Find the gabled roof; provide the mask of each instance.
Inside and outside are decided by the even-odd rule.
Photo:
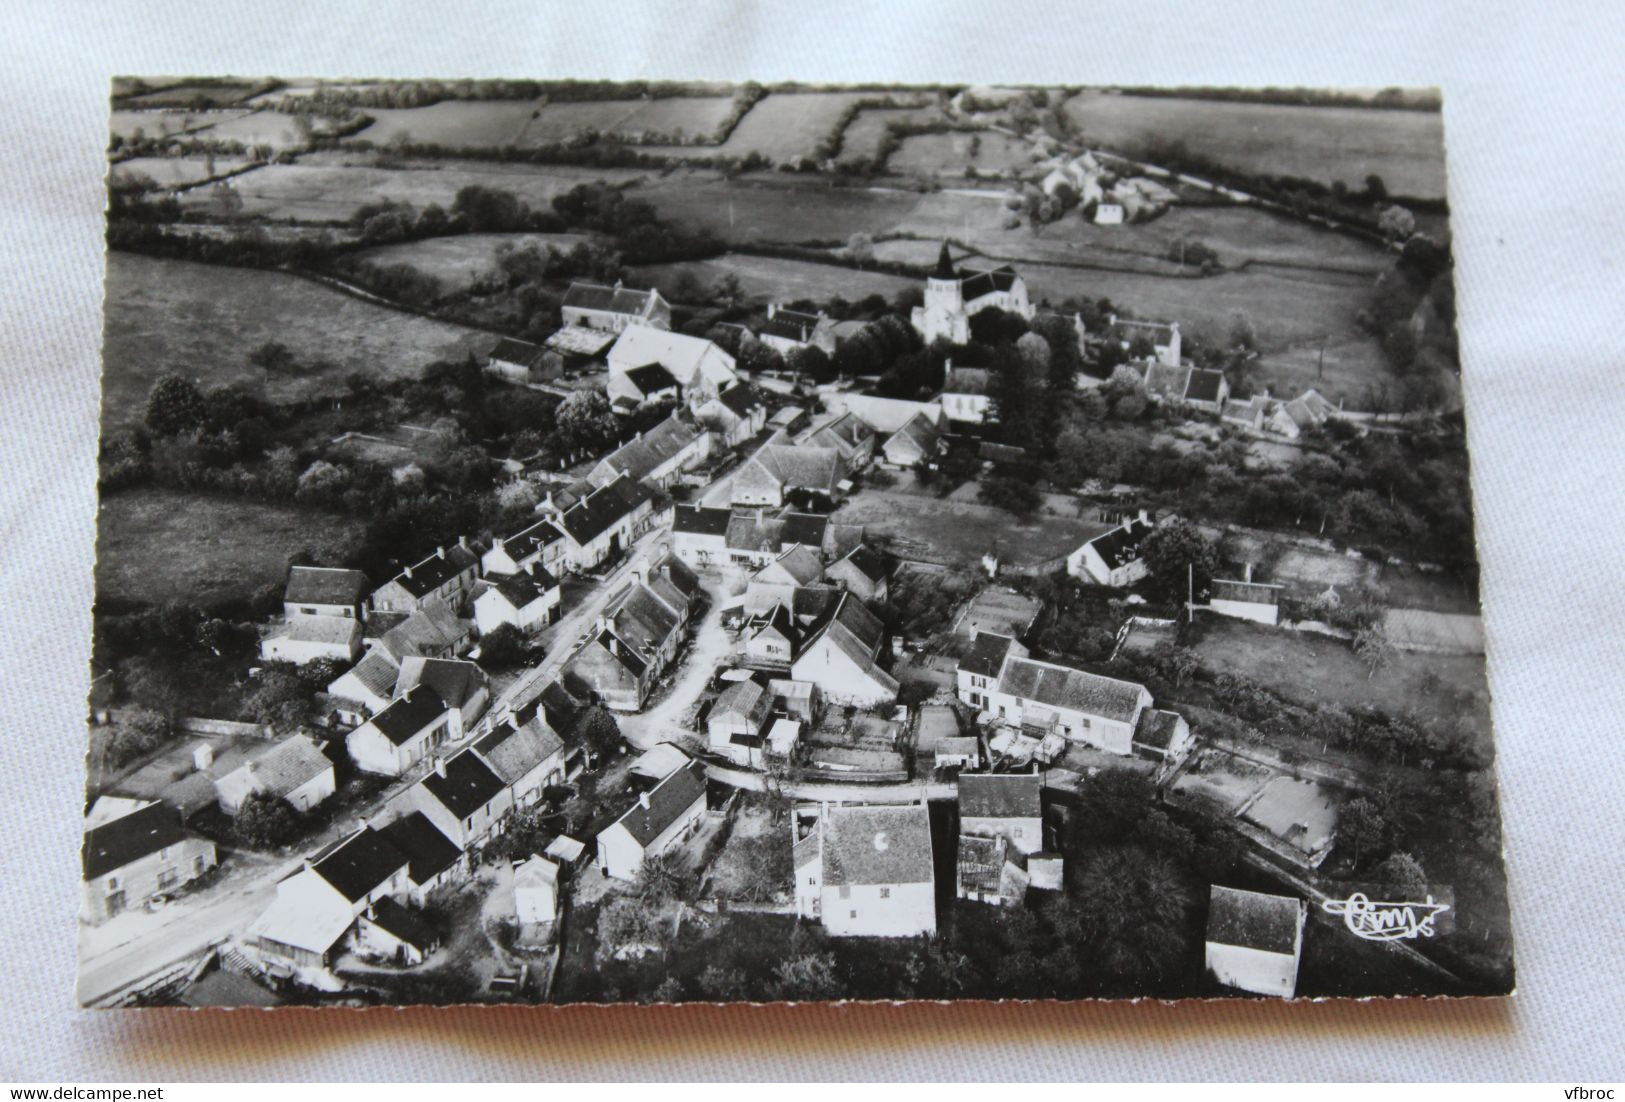
[[[948,373],[943,390],[945,394],[983,395],[987,393],[990,381],[990,371],[982,368],[955,368]]]
[[[550,544],[565,537],[551,521],[543,520],[530,525],[504,540],[503,547],[507,554],[517,562],[537,553]]]
[[[883,622],[855,595],[849,592],[843,592],[828,626],[828,630],[841,636],[844,650],[846,641],[850,640],[865,656],[872,658],[883,642],[885,631]]]
[[[731,510],[724,508],[711,508],[679,504],[674,507],[673,532],[679,533],[714,536],[722,536],[726,534],[733,516]]]
[[[960,660],[958,668],[970,674],[987,677],[997,677],[1014,640],[1007,636],[995,632],[979,631],[974,637],[970,648],[965,657]]]
[[[547,348],[565,355],[584,357],[598,357],[618,336],[614,331],[577,325],[570,325],[562,328],[548,337],[544,343]]]
[[[387,701],[393,694],[399,673],[396,662],[381,648],[372,648],[349,671],[330,683],[327,690],[330,694],[342,696],[334,687],[347,677],[352,677],[374,696]]]
[[[295,615],[287,623],[286,638],[292,641],[332,645],[354,646],[359,640],[363,630],[359,621],[348,617],[323,615]]]
[[[386,840],[408,860],[408,876],[415,884],[425,884],[457,861],[462,855],[461,848],[437,828],[429,818],[420,811],[415,811],[378,828]]]
[[[559,525],[578,546],[588,543],[652,498],[652,492],[635,479],[623,476],[591,492],[560,516]]]
[[[645,585],[635,585],[627,591],[608,615],[615,634],[625,642],[637,648],[641,655],[652,655],[677,629],[680,623],[679,615],[653,594]]]
[[[1193,369],[1190,364],[1167,364],[1160,361],[1154,361],[1146,368],[1145,387],[1149,393],[1179,400],[1185,396]]]
[[[825,493],[833,493],[844,474],[840,452],[834,448],[770,443],[762,446],[747,462],[747,466],[755,465],[765,472],[773,482],[785,488],[814,490]]]
[[[741,721],[759,727],[765,721],[770,710],[771,698],[763,687],[753,680],[732,682],[718,697],[710,713],[710,721],[726,719]]]
[[[425,685],[414,688],[389,704],[370,719],[369,724],[383,734],[392,745],[400,746],[424,729],[439,720],[447,710],[447,706],[433,688]]]
[[[559,581],[545,568],[537,567],[533,572],[492,579],[491,588],[498,593],[516,610],[524,608],[533,602],[542,599],[550,592],[559,587]]]
[[[702,361],[713,349],[719,354],[722,365],[732,370],[733,359],[707,339],[641,325],[631,325],[624,330],[609,353],[612,363],[640,366],[659,363],[680,383],[693,383]]]
[[[1133,737],[1134,743],[1161,750],[1167,750],[1171,744],[1182,717],[1177,713],[1148,707],[1142,712]]]
[[[775,312],[763,325],[759,331],[760,335],[777,337],[801,343],[810,342],[822,316],[779,307]]]
[[[459,619],[444,600],[434,600],[413,611],[400,623],[385,633],[381,640],[391,653],[402,658],[443,651],[453,647],[468,634],[467,622]]]
[[[823,567],[816,554],[804,545],[796,543],[784,551],[774,560],[759,571],[753,580],[760,579],[765,574],[783,575],[789,583],[798,586],[807,586],[817,581],[823,576]]]
[[[1042,814],[1042,778],[1035,774],[962,774],[959,779],[958,799],[961,818],[1040,818]]]
[[[726,535],[726,546],[731,549],[758,552],[764,550],[776,554],[789,547],[797,545],[822,549],[829,522],[826,517],[809,514],[789,513],[779,517],[759,516],[754,513],[731,514]]]
[[[692,761],[670,775],[647,793],[648,807],[641,799],[616,820],[640,845],[646,847],[698,801],[704,801],[706,794],[706,777],[704,768],[700,763]]]
[[[838,562],[852,566],[862,576],[872,582],[877,582],[887,579],[887,570],[884,558],[867,544],[860,543]]]
[[[550,757],[563,751],[563,742],[544,724],[533,720],[517,726],[511,723],[503,724],[476,742],[474,749],[507,784],[516,784]]]
[[[477,664],[466,660],[416,657],[410,656],[402,660],[400,674],[395,687],[397,693],[405,693],[420,685],[429,686],[447,707],[460,708],[488,684],[487,678]]]
[[[1006,265],[993,269],[984,269],[960,268],[959,276],[963,301],[968,304],[979,298],[992,293],[1010,291],[1020,277],[1012,267]]]
[[[427,952],[439,943],[439,936],[424,917],[410,910],[392,898],[386,896],[374,905],[369,920],[398,940],[412,946],[422,952]]]
[[[1057,708],[1064,708],[1124,723],[1135,719],[1144,686],[1036,660],[1011,656],[1006,659],[999,679],[999,691],[1022,699]]]
[[[702,592],[698,577],[691,568],[673,553],[667,552],[660,561],[651,563],[644,579],[645,586],[673,611],[685,616],[695,600]]]
[[[1111,570],[1140,559],[1141,545],[1150,534],[1153,526],[1135,516],[1120,526],[1089,541],[1087,545],[1093,548]]]
[[[1212,885],[1206,939],[1210,942],[1281,954],[1292,954],[1303,916],[1299,899]]]
[[[1203,369],[1192,370],[1184,395],[1187,401],[1218,402],[1225,379],[1223,372]]]
[[[810,430],[801,440],[802,446],[829,447],[839,451],[845,456],[876,435],[875,429],[849,410],[827,420]]]
[[[634,316],[645,316],[658,299],[658,292],[652,289],[642,290],[574,281],[567,290],[562,302],[563,307]]]
[[[625,377],[645,397],[680,386],[679,382],[665,367],[658,363],[650,363],[625,371]]]
[[[444,762],[444,776],[438,769],[430,771],[420,782],[425,790],[460,820],[468,816],[488,803],[508,786],[473,750],[465,749]]]
[[[368,582],[364,574],[356,570],[309,566],[292,566],[290,570],[284,596],[285,602],[295,604],[355,605],[361,602],[367,591]]]
[[[502,338],[491,350],[487,356],[490,360],[516,364],[529,368],[536,366],[541,361],[544,351],[542,347],[531,343],[510,338]]]
[[[800,544],[812,548],[822,548],[830,522],[827,517],[814,514],[794,513],[786,513],[780,519],[783,525],[780,535],[781,546]]]
[[[753,411],[765,405],[762,395],[752,386],[747,383],[740,382],[726,388],[721,391],[715,400],[719,402],[741,418],[749,416]]]
[[[82,853],[83,878],[88,881],[113,872],[139,859],[186,840],[189,836],[182,826],[178,812],[162,803],[154,802],[85,832]]]
[[[825,814],[823,842],[823,881],[825,885],[902,885],[934,882],[929,814],[924,805],[903,807],[851,806],[830,808]]]
[[[311,870],[352,903],[367,895],[408,864],[407,858],[376,830],[368,826],[322,851],[312,860]]]
[[[914,415],[888,439],[886,446],[889,450],[894,442],[906,442],[921,454],[926,454],[933,450],[939,435],[935,424],[922,412]]]
[[[254,787],[277,798],[286,796],[316,777],[333,770],[333,762],[324,755],[313,740],[303,735],[292,735],[276,744],[220,779],[224,782],[228,777],[252,775]]]
[[[640,680],[649,663],[637,654],[634,648],[619,639],[619,633],[606,628],[592,637],[570,660],[572,664],[589,648],[598,647],[622,668],[633,680]]]
[[[594,469],[594,475],[606,470],[623,472],[640,481],[701,439],[701,431],[674,413],[658,424],[603,458]]]
[[[414,597],[420,597],[432,591],[459,574],[478,566],[479,559],[472,551],[460,544],[455,544],[450,547],[442,549],[397,574],[392,581]]]

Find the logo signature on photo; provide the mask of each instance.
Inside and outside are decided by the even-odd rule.
[[[1377,941],[1385,941],[1435,936],[1435,919],[1450,908],[1448,904],[1435,902],[1431,894],[1422,902],[1375,901],[1356,891],[1345,900],[1326,900],[1321,906],[1326,913],[1341,916],[1347,929],[1360,938]]]

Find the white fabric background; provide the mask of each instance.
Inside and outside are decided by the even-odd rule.
[[[1625,242],[1620,55],[1625,19],[1618,5],[1439,2],[1332,3],[941,4],[585,4],[175,3],[11,3],[0,17],[0,236],[5,256],[1,287],[0,688],[7,708],[0,738],[1,894],[0,1079],[1017,1078],[1619,1078],[1622,975],[1622,614]],[[1444,88],[1462,333],[1521,990],[1511,1002],[1420,1003],[957,1006],[86,1014],[70,1007],[93,530],[107,77],[114,74],[676,77],[1347,85],[1438,84]]]

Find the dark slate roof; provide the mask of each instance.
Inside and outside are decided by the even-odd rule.
[[[88,881],[114,871],[164,848],[184,842],[189,836],[182,826],[178,812],[162,803],[155,802],[120,818],[93,828],[85,833],[82,854],[83,877]]]
[[[1185,392],[1185,399],[1193,401],[1216,402],[1219,397],[1221,385],[1225,377],[1221,371],[1198,369],[1193,371]]]
[[[516,561],[526,558],[552,543],[563,538],[563,534],[549,521],[544,520],[531,525],[504,540],[504,548],[509,556]]]
[[[717,400],[740,417],[746,417],[755,409],[765,404],[761,395],[755,388],[741,381],[725,389],[718,394]]]
[[[1006,265],[995,269],[987,270],[962,269],[960,273],[961,293],[965,302],[969,303],[982,296],[996,292],[1008,292],[1018,277],[1013,267]]]
[[[441,776],[438,770],[430,771],[421,782],[426,790],[459,819],[466,817],[486,804],[506,788],[505,782],[475,753],[467,748],[444,762],[445,775]]]
[[[973,818],[1040,818],[1042,814],[1042,778],[1035,774],[962,774],[959,779],[958,801],[961,816]]]
[[[771,699],[762,685],[753,680],[735,681],[718,696],[709,716],[709,720],[734,719],[760,726],[766,720],[771,704]]]
[[[724,508],[711,508],[679,504],[674,507],[673,532],[715,536],[724,536],[727,532],[732,516],[731,510]]]
[[[455,576],[478,565],[480,559],[470,550],[458,543],[444,550],[443,556],[439,551],[410,567],[410,577],[404,569],[392,580],[416,598],[434,590]]]
[[[408,859],[408,875],[413,882],[420,885],[426,883],[457,861],[463,853],[457,844],[447,837],[419,810],[397,819],[379,829],[384,838]]]
[[[799,544],[817,548],[823,545],[829,522],[827,517],[813,514],[787,513],[782,517],[783,527],[780,538],[782,546]]]
[[[623,445],[599,461],[598,467],[626,473],[631,477],[640,480],[693,444],[701,435],[697,428],[673,414],[651,429]]]
[[[823,849],[824,884],[830,885],[880,885],[934,883],[931,833],[928,810],[922,805],[903,807],[835,807],[826,812]]]
[[[802,343],[810,341],[820,320],[820,316],[782,308],[778,308],[773,317],[767,320],[759,331],[761,335],[778,337]]]
[[[859,544],[841,560],[849,564],[859,571],[864,577],[875,583],[888,577],[885,562],[881,555],[865,544]]]
[[[399,746],[440,718],[448,708],[440,695],[429,685],[420,685],[413,688],[378,712],[369,722],[394,745]]]
[[[503,338],[493,347],[488,355],[490,360],[519,364],[529,368],[538,364],[544,354],[544,348],[530,343],[509,338]]]
[[[1019,698],[1123,722],[1133,719],[1143,686],[1074,669],[1024,658],[1010,658],[1005,663],[999,683],[1000,691]]]
[[[1140,547],[1152,530],[1151,525],[1136,517],[1123,525],[1088,542],[1101,557],[1110,569],[1114,569],[1137,560],[1140,556]]]
[[[396,687],[404,694],[421,685],[426,685],[438,695],[446,707],[460,708],[488,683],[485,675],[476,663],[461,659],[423,658],[409,657],[402,661],[401,677]]]
[[[474,747],[481,757],[509,784],[516,784],[550,757],[564,749],[556,733],[534,720],[518,725],[507,723],[496,728],[477,742]]]
[[[533,572],[519,574],[495,580],[492,586],[516,609],[521,609],[559,586],[558,580],[544,568],[538,566]]]
[[[626,371],[625,376],[643,395],[650,395],[679,386],[678,380],[660,363],[651,363]]]
[[[635,479],[623,476],[605,486],[591,492],[561,516],[560,525],[569,537],[579,545],[586,545],[618,521],[652,498],[652,492]]]
[[[978,676],[997,677],[1013,641],[1009,636],[991,632],[981,631],[976,634],[968,653],[959,661],[959,669]]]
[[[651,290],[638,290],[579,282],[573,282],[567,290],[562,303],[564,307],[641,316],[648,308],[655,292]]]
[[[290,570],[284,597],[285,602],[300,604],[352,605],[360,602],[366,593],[368,583],[364,574],[358,570],[305,566],[292,566]]]
[[[397,939],[426,953],[439,943],[439,936],[424,917],[410,910],[390,897],[385,897],[377,902],[373,908],[371,921]]]
[[[399,674],[398,666],[382,649],[372,648],[362,658],[348,673],[379,698],[387,700],[392,696]]]
[[[360,831],[324,850],[313,859],[312,870],[352,902],[361,899],[389,879],[395,872],[408,864],[408,858],[375,829],[365,826]]]
[[[1211,889],[1207,936],[1209,942],[1289,955],[1296,941],[1300,916],[1300,902],[1296,898],[1272,895],[1213,885]]]
[[[706,795],[706,777],[704,768],[699,762],[691,761],[673,773],[647,793],[649,807],[645,807],[640,799],[617,820],[643,847],[650,844],[698,800],[704,800]]]
[[[1165,751],[1170,745],[1181,718],[1177,713],[1153,708],[1148,708],[1143,711],[1137,724],[1133,739],[1135,743]]]

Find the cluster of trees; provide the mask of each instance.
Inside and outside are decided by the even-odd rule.
[[[600,181],[579,185],[552,200],[553,211],[569,228],[596,232],[610,237],[628,264],[651,264],[716,256],[723,251],[722,243],[708,231],[691,232],[662,221],[653,206],[646,201],[628,198],[624,191]]]

